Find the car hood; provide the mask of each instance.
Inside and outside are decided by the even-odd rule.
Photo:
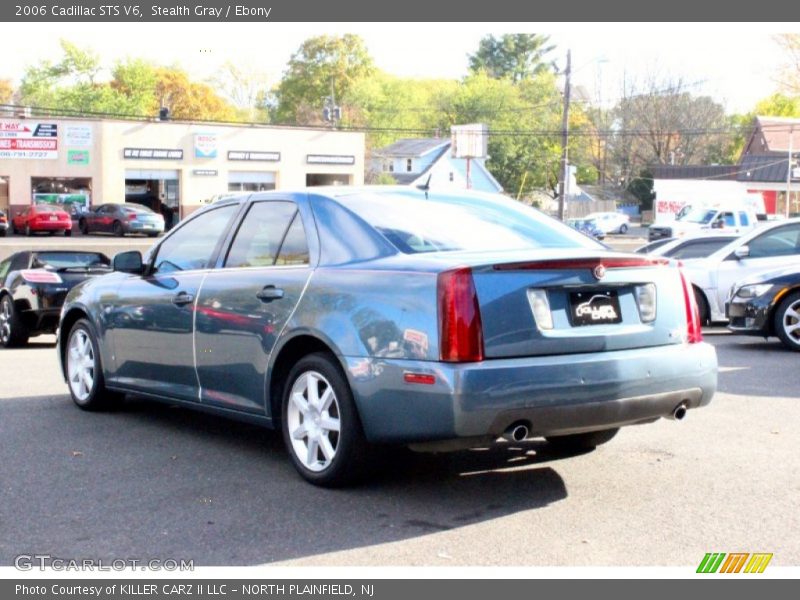
[[[778,283],[784,280],[790,280],[796,282],[800,282],[800,267],[794,266],[793,267],[783,268],[762,272],[749,277],[742,281],[737,283],[736,287],[742,287],[742,286],[768,282]]]

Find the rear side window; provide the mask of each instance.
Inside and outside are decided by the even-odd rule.
[[[676,259],[683,259],[702,258],[707,257],[729,243],[732,238],[722,238],[715,240],[706,240],[686,243],[670,252],[665,253],[665,256]]]
[[[244,219],[231,246],[225,264],[226,268],[249,267],[268,267],[276,264],[286,240],[290,238],[291,226],[297,216],[297,206],[291,202],[273,201],[269,202],[258,202],[252,205]],[[300,246],[296,228],[289,241]],[[302,230],[302,225],[300,221],[300,234],[302,238],[302,245],[305,246],[305,234]]]
[[[228,230],[228,225],[238,209],[239,205],[230,205],[206,212],[188,221],[163,242],[159,248],[156,258],[154,271],[158,273],[164,273],[187,270],[203,269],[207,268],[217,246]]]
[[[748,227],[750,223],[749,224],[749,219],[746,212],[739,212],[739,214],[741,226]]]
[[[759,258],[800,254],[800,225],[791,225],[773,230],[751,240],[749,244],[749,258]]]
[[[410,254],[417,253],[451,251],[498,251],[541,248],[586,248],[596,250],[604,246],[566,225],[518,202],[498,196],[431,196],[427,200],[420,192],[352,195],[336,198],[339,202],[354,212],[380,233],[401,252]]]

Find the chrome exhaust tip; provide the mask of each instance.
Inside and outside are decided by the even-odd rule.
[[[513,442],[520,442],[528,438],[529,432],[528,426],[523,423],[518,423],[513,425],[512,425],[503,433],[502,437],[508,441]]]
[[[684,419],[688,411],[688,407],[685,402],[684,402],[675,407],[670,417],[671,419],[680,421]]]

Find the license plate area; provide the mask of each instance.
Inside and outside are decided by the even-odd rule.
[[[586,326],[591,325],[614,324],[622,322],[618,294],[616,290],[595,290],[591,291],[569,292],[569,319],[572,326]]]

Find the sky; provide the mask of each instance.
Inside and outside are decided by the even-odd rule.
[[[427,78],[459,78],[467,74],[467,55],[475,50],[481,37],[490,34],[525,32],[548,34],[557,47],[551,57],[563,67],[567,49],[572,50],[573,83],[583,86],[591,99],[609,106],[621,95],[623,79],[640,81],[655,73],[659,80],[682,78],[693,93],[711,95],[731,113],[751,111],[757,101],[776,91],[785,55],[773,37],[777,32],[800,31],[800,24],[678,24],[470,23],[464,24],[404,23],[380,24],[320,23],[204,23],[178,24],[156,23],[129,24],[121,23],[21,23],[4,26],[4,47],[18,49],[13,53],[4,53],[0,62],[0,77],[18,81],[27,66],[43,59],[58,60],[60,53],[58,42],[61,37],[97,51],[109,68],[116,59],[141,57],[164,64],[181,66],[197,79],[208,79],[227,60],[265,73],[277,83],[290,56],[307,37],[323,34],[357,33],[362,36],[378,67],[397,76]]]

